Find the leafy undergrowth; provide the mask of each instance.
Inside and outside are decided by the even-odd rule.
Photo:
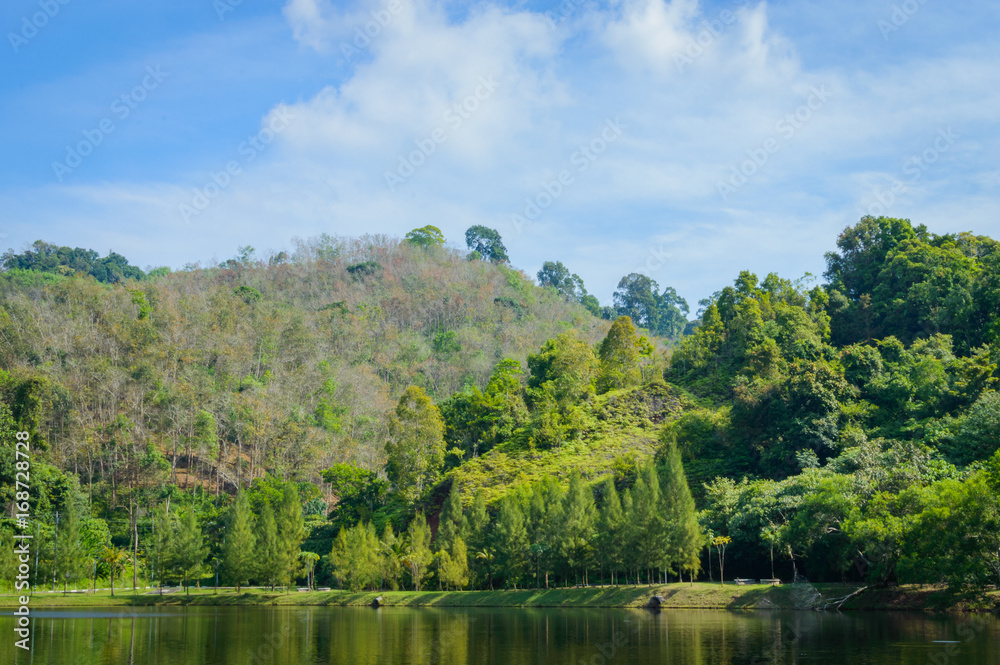
[[[654,455],[659,445],[659,426],[695,406],[695,399],[676,386],[657,381],[637,388],[614,391],[594,397],[584,405],[579,436],[552,449],[525,449],[510,445],[503,445],[463,464],[448,474],[466,497],[471,497],[479,487],[483,488],[487,504],[493,504],[512,488],[540,481],[550,476],[567,480],[573,471],[579,471],[584,478],[595,481],[613,472],[626,473],[636,465]]]

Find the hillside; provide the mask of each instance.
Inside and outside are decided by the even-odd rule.
[[[122,476],[150,441],[169,460],[171,480],[182,487],[198,483],[230,489],[266,471],[306,480],[333,463],[349,461],[374,470],[383,465],[387,413],[406,386],[418,385],[440,399],[467,385],[484,385],[496,363],[506,357],[523,360],[546,340],[568,329],[595,343],[610,325],[551,290],[536,287],[524,274],[506,266],[468,260],[463,253],[438,247],[423,248],[375,236],[355,239],[320,238],[298,243],[295,252],[258,260],[250,250],[217,268],[194,268],[147,280],[106,285],[84,277],[69,277],[5,290],[0,307],[0,363],[17,418],[44,441],[57,465],[78,470],[84,485],[124,483],[101,469],[120,468]]]

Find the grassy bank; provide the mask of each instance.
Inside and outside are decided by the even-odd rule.
[[[231,590],[193,589],[187,594],[180,590],[161,595],[144,590],[133,595],[130,591],[117,591],[113,599],[107,591],[88,594],[37,593],[31,597],[31,607],[74,607],[180,605],[368,606],[378,596],[383,606],[428,607],[595,607],[612,608],[645,606],[653,595],[662,595],[664,609],[810,609],[830,604],[858,591],[859,587],[845,584],[826,584],[774,587],[762,585],[740,586],[697,583],[654,586],[504,591],[426,591],[420,592],[398,591],[352,593],[345,591],[311,592],[273,592],[255,589],[236,592]],[[999,610],[1000,592],[964,595],[952,594],[941,588],[905,586],[892,589],[866,590],[844,602],[840,609],[870,610]],[[12,607],[17,603],[17,597],[0,594],[0,607]]]

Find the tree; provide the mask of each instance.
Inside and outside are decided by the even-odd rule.
[[[502,242],[500,234],[496,230],[480,225],[475,225],[466,230],[465,236],[467,245],[471,252],[477,252],[483,259],[496,263],[507,263],[509,259],[505,247]]]
[[[613,296],[614,304],[619,317],[627,317],[636,324],[650,330],[658,330],[659,318],[659,297],[657,293],[659,287],[656,282],[647,276],[637,273],[631,273],[621,279]]]
[[[615,485],[613,477],[609,477],[604,481],[602,494],[603,502],[599,515],[598,526],[598,548],[599,556],[602,567],[607,567],[611,574],[612,585],[615,583],[615,573],[623,563],[622,559],[621,536],[624,525],[624,517],[621,501]]]
[[[287,586],[293,582],[299,568],[299,554],[302,543],[306,535],[300,499],[294,483],[287,482],[283,490],[280,504],[277,513],[277,529],[280,551],[279,582]]]
[[[458,589],[463,589],[468,585],[469,575],[467,556],[467,550],[464,540],[458,535],[452,542],[450,550],[440,549],[436,555],[439,579],[447,590]]]
[[[399,588],[399,580],[402,568],[402,560],[405,555],[402,541],[397,537],[390,524],[386,524],[379,544],[380,564],[383,581],[387,580],[391,588],[395,590]]]
[[[729,536],[718,536],[712,539],[712,545],[716,547],[719,556],[720,572],[720,584],[725,584],[724,569],[726,547],[733,541]]]
[[[568,565],[579,577],[581,572],[585,585],[587,582],[587,567],[591,563],[593,550],[593,540],[595,536],[595,506],[592,492],[586,486],[579,472],[574,470],[570,477],[569,487],[564,499],[560,545],[560,550]]]
[[[415,246],[424,247],[440,246],[444,244],[445,240],[443,234],[439,228],[431,225],[412,230],[406,234],[405,241]]]
[[[222,565],[228,579],[236,585],[238,593],[242,587],[254,575],[256,540],[253,527],[253,519],[246,492],[240,489],[229,511],[222,553]]]
[[[337,526],[349,526],[361,521],[369,521],[376,510],[384,504],[388,487],[386,482],[378,477],[377,473],[346,463],[339,463],[321,472],[322,479],[330,485],[330,492],[337,497],[337,503],[331,518]]]
[[[408,531],[408,547],[406,557],[415,591],[420,591],[428,570],[428,566],[434,558],[430,548],[431,538],[430,529],[422,512],[418,512],[410,524]]]
[[[694,575],[700,566],[699,554],[704,538],[699,524],[695,503],[690,491],[685,474],[680,453],[674,441],[669,439],[663,452],[664,462],[660,469],[660,478],[662,513],[667,533],[665,545],[669,548],[670,563],[678,565],[678,571],[688,570],[693,584]]]
[[[629,317],[621,316],[612,325],[607,335],[600,345],[599,355],[600,361],[600,372],[597,383],[598,393],[637,385],[641,380],[639,360],[644,350],[642,341]]]
[[[280,578],[283,561],[283,554],[274,515],[274,511],[269,502],[265,502],[262,507],[257,518],[256,576],[273,590],[275,584]]]
[[[386,445],[386,472],[397,493],[407,501],[412,502],[423,496],[424,490],[436,482],[444,463],[444,422],[438,408],[420,387],[411,386],[403,394],[389,423],[390,438]]]
[[[456,538],[460,538],[467,533],[467,521],[463,511],[460,494],[456,483],[453,483],[447,499],[444,504],[440,515],[435,543],[436,549],[451,552]]]
[[[58,536],[58,548],[59,554],[57,570],[58,577],[62,578],[65,593],[67,584],[78,580],[86,576],[88,559],[81,532],[83,517],[79,502],[83,500],[74,492],[67,496],[66,503],[65,519],[60,525]]]
[[[208,554],[208,549],[204,544],[204,537],[194,508],[189,508],[186,513],[179,521],[177,530],[174,536],[171,549],[173,566],[183,585],[189,580],[200,578],[204,573],[205,560]]]
[[[122,571],[130,561],[129,553],[124,549],[108,546],[101,552],[101,560],[108,565],[110,572],[111,596],[114,597],[115,583],[115,577],[116,573]]]
[[[358,592],[374,583],[380,573],[379,542],[372,524],[359,522],[355,526],[342,528],[334,542],[330,555],[335,575],[342,585],[354,592]]]
[[[466,538],[470,552],[476,553],[472,556],[476,562],[481,560],[477,555],[486,549],[488,545],[489,516],[486,505],[485,494],[480,486],[474,495],[467,519],[467,534]],[[492,589],[492,582],[490,578],[490,584]],[[487,574],[491,573],[491,569]]]
[[[495,531],[495,546],[498,558],[503,568],[505,576],[505,584],[517,590],[517,583],[523,571],[525,559],[529,544],[523,513],[516,498],[511,495],[507,495],[501,501],[498,521]]]
[[[559,261],[554,262],[546,261],[538,272],[537,277],[539,286],[555,288],[566,300],[573,302],[582,302],[588,295],[582,279],[577,275],[572,273]],[[595,297],[593,302],[597,302]]]

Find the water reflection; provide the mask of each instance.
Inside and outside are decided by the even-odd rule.
[[[1000,662],[1000,622],[996,617],[976,615],[937,617],[915,614],[839,614],[780,612],[668,611],[659,614],[629,610],[504,609],[302,608],[164,608],[38,611],[32,613],[32,653],[13,647],[13,616],[0,617],[0,663],[172,665],[345,664],[355,665],[436,664],[459,665],[560,663],[590,665],[669,663],[676,665],[847,663],[854,665],[933,665]]]

